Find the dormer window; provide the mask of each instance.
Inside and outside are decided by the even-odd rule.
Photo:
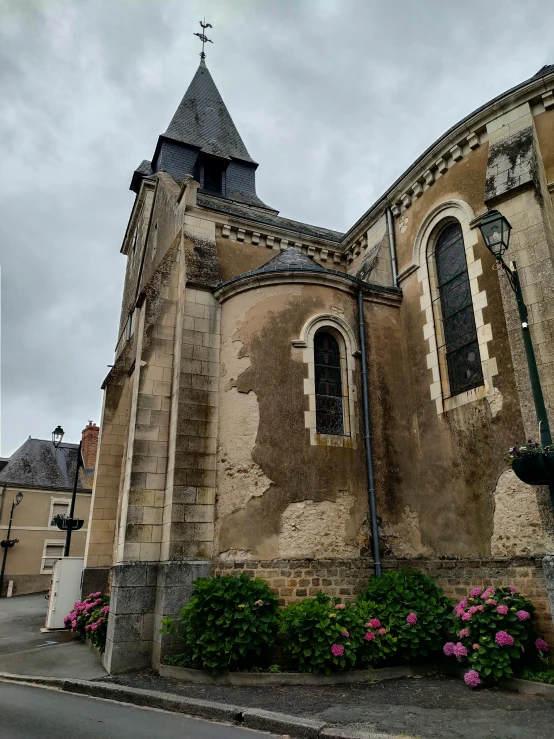
[[[225,171],[228,161],[212,155],[201,153],[197,165],[197,175],[202,190],[208,192],[225,195]]]

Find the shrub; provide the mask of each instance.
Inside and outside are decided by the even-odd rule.
[[[356,651],[360,648],[365,631],[358,613],[353,605],[340,603],[338,598],[332,599],[320,591],[314,598],[310,598],[288,605],[281,613],[280,632],[285,636],[283,648],[300,672],[323,672],[327,674],[334,670],[345,670],[353,667],[356,662]]]
[[[453,656],[471,668],[464,678],[466,683],[472,687],[476,687],[484,681],[493,682],[513,676],[513,664],[520,660],[525,650],[536,638],[532,621],[533,605],[512,586],[493,588],[473,588],[467,597],[463,598],[454,608],[455,640],[444,645],[443,651],[448,656]],[[534,646],[539,652],[547,644],[539,639]]]
[[[83,639],[87,639],[103,653],[105,647],[109,609],[109,596],[97,592],[89,595],[82,601],[77,601],[74,605],[73,609],[64,619],[64,626],[73,633],[77,634]]]
[[[440,650],[446,633],[450,609],[450,602],[436,582],[416,569],[392,571],[378,577],[372,578],[367,588],[358,598],[358,603],[387,627],[389,636],[390,654],[396,651],[402,662],[408,662]]]
[[[397,647],[397,639],[391,633],[384,622],[375,617],[370,603],[361,601],[355,605],[358,618],[362,625],[364,633],[361,644],[358,648],[357,653],[357,665],[366,667],[379,665],[395,654]]]
[[[243,573],[239,578],[230,576],[201,579],[196,580],[191,599],[176,619],[165,619],[162,631],[184,641],[184,650],[182,659],[187,665],[210,670],[215,673],[230,669],[245,669],[252,666],[252,661],[272,646],[277,625],[277,597],[263,579],[250,579]]]

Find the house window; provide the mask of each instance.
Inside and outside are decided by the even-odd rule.
[[[341,357],[339,345],[337,340],[329,331],[318,331],[315,336],[314,346],[316,418],[316,432],[322,434],[344,435],[344,414],[342,380]]]
[[[53,498],[51,501],[49,523],[50,528],[57,529],[56,520],[58,516],[69,516],[70,501],[63,499],[57,500]]]
[[[125,337],[127,341],[130,340],[131,337],[133,333],[133,313],[129,313],[127,321],[126,324],[125,333]]]
[[[450,395],[458,394],[483,384],[483,378],[479,348],[464,244],[461,227],[457,221],[447,225],[439,234],[434,251],[442,331],[443,350],[446,361],[450,391]]]
[[[41,561],[41,574],[51,574],[53,570],[56,561],[63,557],[64,549],[64,541],[45,541],[43,551],[43,555]]]

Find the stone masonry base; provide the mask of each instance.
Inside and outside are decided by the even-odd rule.
[[[210,575],[210,562],[203,561],[178,561],[154,563],[141,562],[117,564],[112,569],[111,575],[110,606],[105,653],[103,657],[103,665],[111,675],[152,666],[157,668],[167,646],[159,633],[163,618],[176,616],[189,599],[196,579]]]
[[[538,558],[443,559],[383,560],[383,571],[404,568],[417,568],[435,579],[449,597],[458,599],[467,594],[471,587],[513,585],[532,600],[536,608],[535,620],[537,630],[554,650],[554,557],[548,556],[542,560]],[[373,561],[367,558],[356,559],[244,561],[213,560],[211,573],[219,575],[237,575],[245,571],[250,577],[262,577],[280,597],[280,606],[315,594],[321,590],[332,596],[339,596],[348,601],[361,592],[373,575]]]

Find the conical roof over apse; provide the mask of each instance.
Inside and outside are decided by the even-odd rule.
[[[185,144],[199,148],[203,152],[221,157],[232,158],[254,163],[245,146],[206,65],[202,60],[164,135],[166,137]]]

